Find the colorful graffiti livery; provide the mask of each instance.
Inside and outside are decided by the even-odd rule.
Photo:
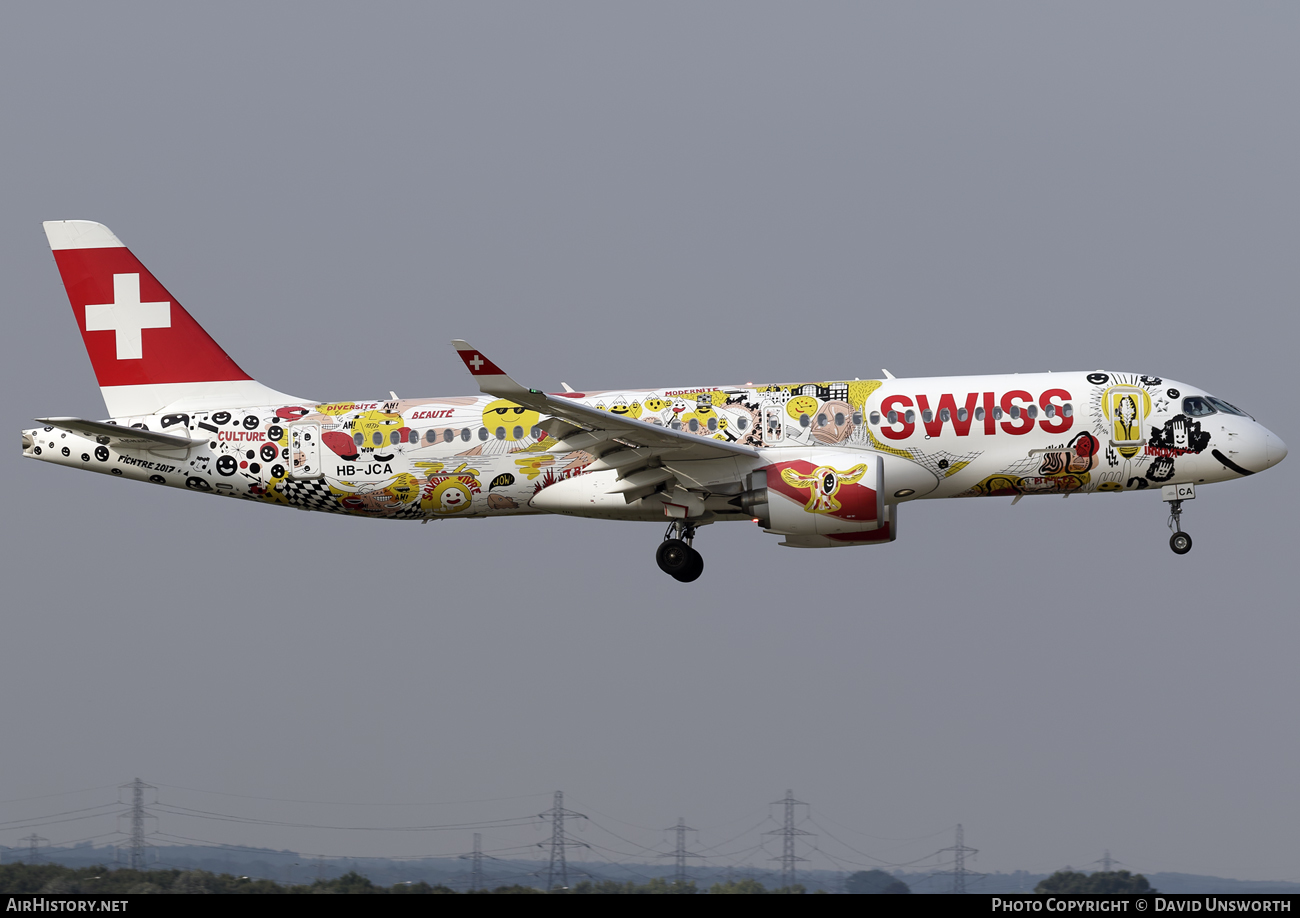
[[[814,548],[887,543],[896,539],[899,507],[916,499],[1160,490],[1174,514],[1173,549],[1183,554],[1192,543],[1179,524],[1182,502],[1195,496],[1195,485],[1249,476],[1279,463],[1287,451],[1282,441],[1233,405],[1190,386],[1153,376],[1104,371],[922,379],[877,379],[548,393],[522,386],[464,340],[452,343],[481,392],[476,396],[319,402],[273,391],[243,372],[106,226],[80,220],[44,224],[110,416],[107,421],[48,417],[22,435],[24,456],[148,483],[278,505],[378,519],[431,520],[552,513],[591,518],[668,522],[669,530],[656,555],[660,568],[683,582],[699,577],[704,563],[693,542],[700,525],[750,520],[794,547]]]

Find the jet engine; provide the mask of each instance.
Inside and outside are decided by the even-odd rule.
[[[897,533],[897,503],[923,495],[938,486],[938,478],[920,465],[898,457],[856,450],[832,449],[828,450],[780,450],[778,460],[753,472],[749,479],[749,488],[734,500],[771,533],[788,537],[782,544],[794,547],[830,547],[893,541]]]

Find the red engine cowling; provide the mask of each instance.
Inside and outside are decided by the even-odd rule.
[[[750,481],[750,490],[742,495],[742,505],[772,533],[788,536],[783,544],[795,547],[832,547],[893,541],[896,536],[897,501],[926,493],[938,485],[937,478],[919,465],[868,451],[832,449],[828,450],[781,450],[780,459],[756,471]]]
[[[763,468],[754,476],[753,485],[766,484],[760,497],[765,498],[765,506],[755,504],[754,511],[769,532],[790,536],[786,544],[807,547],[825,547],[891,540],[883,489],[883,464],[877,454],[839,450],[801,451]]]

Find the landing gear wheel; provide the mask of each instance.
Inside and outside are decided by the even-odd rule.
[[[692,548],[688,547],[689,556],[686,567],[680,572],[671,575],[680,582],[692,582],[699,578],[703,572],[704,566],[704,562],[702,556]]]
[[[680,539],[667,539],[661,543],[656,553],[656,560],[661,570],[672,576],[677,577],[689,569],[692,554],[698,556],[688,544]],[[702,560],[700,566],[702,571]]]
[[[1177,554],[1181,555],[1189,552],[1192,546],[1192,540],[1189,534],[1184,532],[1179,531],[1174,533],[1170,539],[1170,548]]]

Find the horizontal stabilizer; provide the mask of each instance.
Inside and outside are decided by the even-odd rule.
[[[137,428],[125,427],[110,423],[73,418],[36,418],[38,423],[107,445],[122,449],[187,449],[200,445],[205,440],[195,440],[183,435],[151,431]]]

